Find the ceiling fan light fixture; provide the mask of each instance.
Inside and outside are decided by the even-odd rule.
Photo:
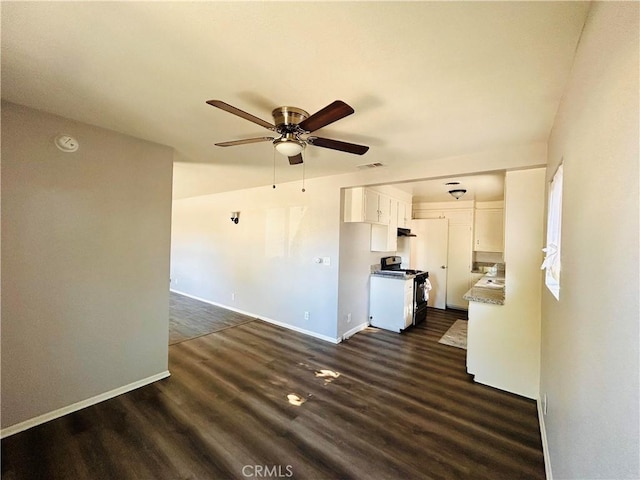
[[[287,157],[293,157],[299,154],[303,151],[304,147],[304,143],[296,138],[293,134],[288,134],[284,136],[273,141],[277,151],[281,154]]]
[[[467,191],[466,189],[453,189],[448,191],[448,193],[453,196],[456,200],[460,199]]]

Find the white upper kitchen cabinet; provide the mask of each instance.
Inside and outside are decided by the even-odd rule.
[[[362,187],[358,187],[345,190],[344,222],[360,222],[384,225],[388,225],[391,214],[391,198],[388,196],[368,188]]]
[[[502,208],[491,208],[487,209],[477,209],[475,213],[475,220],[474,251],[493,252],[503,252],[504,248],[504,212]]]
[[[381,208],[384,208],[384,200],[382,200],[380,194],[371,190],[364,189],[364,221],[367,223],[380,223],[385,224],[381,219]],[[381,199],[383,204],[381,207]]]
[[[405,228],[410,228],[410,224],[412,217],[412,204],[404,201],[398,201],[398,227]]]
[[[433,202],[416,204],[414,211],[416,219],[448,219],[450,225],[473,225],[473,201],[458,201],[456,202]]]
[[[372,224],[370,250],[380,252],[393,252],[397,250],[398,205],[398,201],[387,196],[385,202],[389,201],[389,216],[388,225]]]

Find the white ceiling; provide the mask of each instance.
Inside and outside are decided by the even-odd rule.
[[[270,184],[273,174],[274,148],[268,143],[222,148],[213,146],[216,142],[269,135],[263,128],[205,104],[206,99],[219,99],[271,122],[271,109],[281,105],[295,106],[313,113],[338,98],[351,105],[357,113],[318,131],[317,135],[371,146],[363,157],[311,146],[305,150],[305,174],[309,177],[352,172],[362,163],[381,162],[390,167],[539,141],[546,141],[570,70],[575,49],[589,4],[582,2],[59,2],[2,2],[2,95],[4,99],[174,147],[176,151],[175,192],[178,197]],[[302,166],[289,166],[285,157],[276,155],[278,181],[300,179]]]

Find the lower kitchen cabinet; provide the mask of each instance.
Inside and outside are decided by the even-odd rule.
[[[393,331],[400,332],[412,324],[413,310],[413,300],[414,296],[413,287],[414,283],[413,278],[409,279],[378,276],[372,275],[370,281],[370,306],[369,313],[371,326]]]

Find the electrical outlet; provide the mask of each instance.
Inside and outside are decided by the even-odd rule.
[[[331,262],[330,261],[330,257],[323,257],[322,262],[323,264],[329,266]]]
[[[234,301],[235,301],[235,293],[231,293],[231,300]]]
[[[305,311],[304,314],[304,318],[305,320],[309,320],[310,316],[310,313],[307,311]]]
[[[351,313],[348,313],[346,316],[347,323],[350,323],[351,321]]]
[[[544,415],[547,415],[548,405],[548,398],[546,392],[543,396],[542,401],[542,410]]]

